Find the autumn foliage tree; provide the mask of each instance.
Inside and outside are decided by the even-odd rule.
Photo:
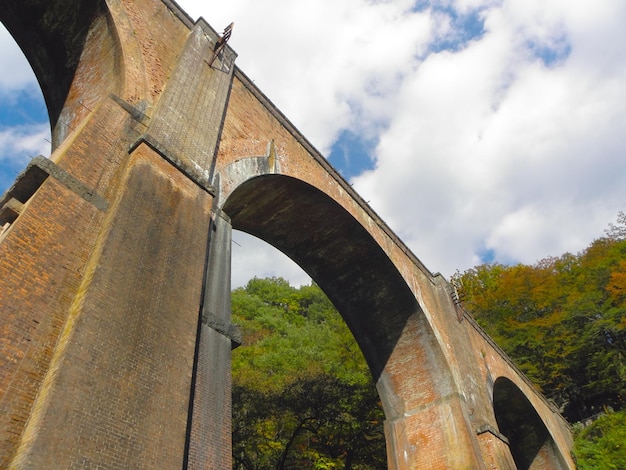
[[[595,240],[587,249],[576,255],[568,254],[543,260],[533,265],[516,265],[486,264],[456,275],[455,283],[462,283],[465,307],[526,374],[537,384],[545,394],[559,405],[568,419],[575,422],[597,412],[608,406],[617,409],[623,408],[626,387],[626,217],[621,212],[616,225],[611,225],[605,237]]]

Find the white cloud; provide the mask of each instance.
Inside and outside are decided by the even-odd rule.
[[[47,122],[42,124],[26,125],[19,125],[0,130],[0,163],[10,161],[14,162],[18,161],[25,162],[32,157],[42,154],[49,154],[49,143],[45,140],[49,138],[49,126]]]
[[[512,1],[486,11],[486,35],[459,51],[430,55],[403,84],[389,129],[381,135],[376,169],[356,179],[356,186],[431,268],[451,275],[455,268],[469,268],[483,249],[493,249],[497,260],[532,262],[544,257],[582,249],[607,226],[626,201],[626,161],[622,156],[626,137],[626,41],[616,48],[614,34],[620,37],[624,8],[598,13],[598,7],[584,2],[550,2],[547,15],[543,5]],[[529,41],[542,42],[548,47],[562,47],[565,31],[571,55],[548,66],[528,48]],[[612,60],[607,62],[601,49],[591,55],[583,43],[592,31],[598,43],[608,43]],[[592,20],[578,23],[582,16],[585,5]],[[621,66],[606,66],[618,60]],[[408,212],[406,201],[414,203]]]
[[[270,3],[247,0],[233,1],[205,9],[205,2],[188,0],[179,3],[194,17],[201,14],[219,31],[233,20],[235,24],[230,44],[240,54],[237,63],[319,149],[327,154],[340,129],[347,128],[371,131],[371,126],[377,125],[388,118],[391,111],[384,100],[397,87],[402,76],[409,71],[417,55],[424,54],[433,23],[428,13],[411,12],[412,1],[379,2],[366,0],[328,1],[304,1],[276,0]]]
[[[50,133],[48,123],[43,124],[23,125],[0,129],[0,195],[2,195],[7,188],[10,187],[18,173],[24,169],[31,158],[40,154],[45,155],[49,154],[50,145],[45,139],[49,138]]]
[[[6,29],[0,23],[0,64],[2,64],[2,72],[0,75],[0,95],[13,91],[33,86],[38,86],[31,68],[20,49],[16,46],[14,41]]]
[[[283,253],[259,239],[240,231],[233,231],[232,260],[232,276],[231,283],[233,289],[238,287],[245,286],[252,277],[262,278],[269,277],[282,277],[289,280],[292,285],[297,287],[311,284],[311,278],[297,265]]]

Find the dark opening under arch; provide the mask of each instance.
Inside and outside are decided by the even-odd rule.
[[[223,210],[231,219],[233,228],[249,233],[271,244],[295,261],[322,289],[340,312],[361,348],[376,381],[379,377],[410,315],[420,310],[415,298],[391,260],[364,227],[338,203],[316,188],[300,180],[282,175],[263,175],[249,180],[238,187],[224,203]]]
[[[493,399],[494,411],[499,430],[509,441],[510,450],[518,470],[523,470],[539,468],[547,468],[554,469],[567,468],[562,459],[547,428],[538,413],[523,393],[513,382],[506,378],[500,377],[494,382]]]

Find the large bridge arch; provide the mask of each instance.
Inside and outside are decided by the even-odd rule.
[[[131,21],[120,0],[63,0],[53,1],[31,0],[27,1],[9,0],[3,3],[0,19],[21,49],[32,68],[39,84],[46,104],[51,127],[53,151],[95,111],[102,101],[108,97],[134,104],[144,111],[151,103],[150,88],[163,88],[149,82],[137,37],[133,33]]]
[[[269,243],[295,261],[322,289],[339,310],[363,351],[376,381],[379,377],[410,316],[420,313],[420,307],[403,279],[391,261],[363,226],[334,200],[310,184],[289,176],[269,174],[248,179],[229,195],[222,208],[231,220],[233,228],[253,235]]]
[[[254,157],[245,162],[238,160],[234,166],[251,169],[256,173],[247,178],[237,171],[223,172],[237,175],[239,182],[218,204],[232,224],[232,228],[246,232],[267,242],[291,258],[319,285],[336,307],[351,330],[367,361],[378,390],[386,417],[387,450],[390,468],[418,468],[420,460],[424,466],[439,460],[443,466],[451,468],[473,462],[470,466],[479,465],[470,439],[466,441],[468,423],[463,420],[450,420],[448,412],[439,409],[441,397],[455,397],[459,394],[441,344],[413,293],[393,262],[369,231],[338,202],[320,189],[295,177],[263,171],[268,169],[266,157]],[[396,431],[404,428],[406,418],[416,420],[412,425],[419,427],[423,440]],[[432,432],[431,423],[443,418],[437,414],[447,415],[449,429],[441,435]],[[454,447],[456,451],[433,456],[433,449]]]
[[[69,102],[75,99],[70,96],[73,83],[81,72],[81,57],[91,49],[96,37],[103,50],[100,54],[102,67],[95,72],[90,83],[84,83],[94,93],[97,89],[92,81],[109,66],[101,59],[115,60],[115,54],[109,54],[107,50],[112,43],[107,18],[107,8],[104,0],[94,1],[83,0],[74,2],[58,2],[34,1],[30,2],[10,1],[4,3],[0,16],[3,23],[22,50],[32,68],[41,88],[47,107],[53,135],[53,147],[57,146],[68,133],[74,122],[70,114],[78,112],[82,116],[85,110],[81,111]],[[116,81],[107,76],[107,91],[112,91]],[[86,107],[95,101],[81,97]]]

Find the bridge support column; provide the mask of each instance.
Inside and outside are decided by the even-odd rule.
[[[478,430],[478,439],[483,457],[489,468],[496,468],[502,470],[514,470],[517,468],[510,451],[508,439],[496,430],[486,426]]]
[[[4,399],[31,398],[17,403],[27,419],[19,429],[12,421],[13,413],[3,414],[6,405],[0,406],[1,468],[181,468],[186,435],[193,359],[212,197],[147,146],[140,145],[130,153],[113,154],[115,162],[121,162],[108,204],[97,208],[52,176],[47,178],[29,202],[28,210],[17,219],[0,244],[0,253],[7,261],[2,267],[26,265],[41,278],[0,269],[0,322],[19,325],[27,320],[34,325],[23,343],[40,349],[34,353],[27,348],[8,377],[13,382]],[[47,363],[38,343],[44,333],[48,338]],[[67,214],[62,226],[57,220],[49,234],[44,222]],[[49,237],[38,254],[30,246],[42,236]],[[79,153],[80,145],[69,148],[70,157]],[[24,300],[41,291],[36,303]],[[31,253],[15,248],[25,244]],[[76,280],[69,284],[65,279],[72,274]],[[73,251],[83,254],[76,261]],[[26,375],[34,384],[23,383]],[[23,283],[20,289],[9,287]]]
[[[377,383],[378,389],[386,416],[385,430],[389,470],[404,470],[485,469],[475,433],[470,423],[467,404],[454,381],[450,368],[438,339],[423,312],[418,311],[409,317]]]
[[[226,469],[232,467],[231,420],[231,349],[240,343],[240,333],[230,322],[231,308],[230,296],[231,228],[230,221],[223,213],[219,213],[212,218],[210,231],[201,320],[199,326],[190,409],[190,420],[186,447],[185,466],[189,469]]]
[[[389,468],[394,470],[441,469],[481,469],[485,468],[480,461],[473,437],[468,431],[469,427],[463,418],[463,408],[458,396],[444,398],[421,409],[410,411],[385,423]]]

